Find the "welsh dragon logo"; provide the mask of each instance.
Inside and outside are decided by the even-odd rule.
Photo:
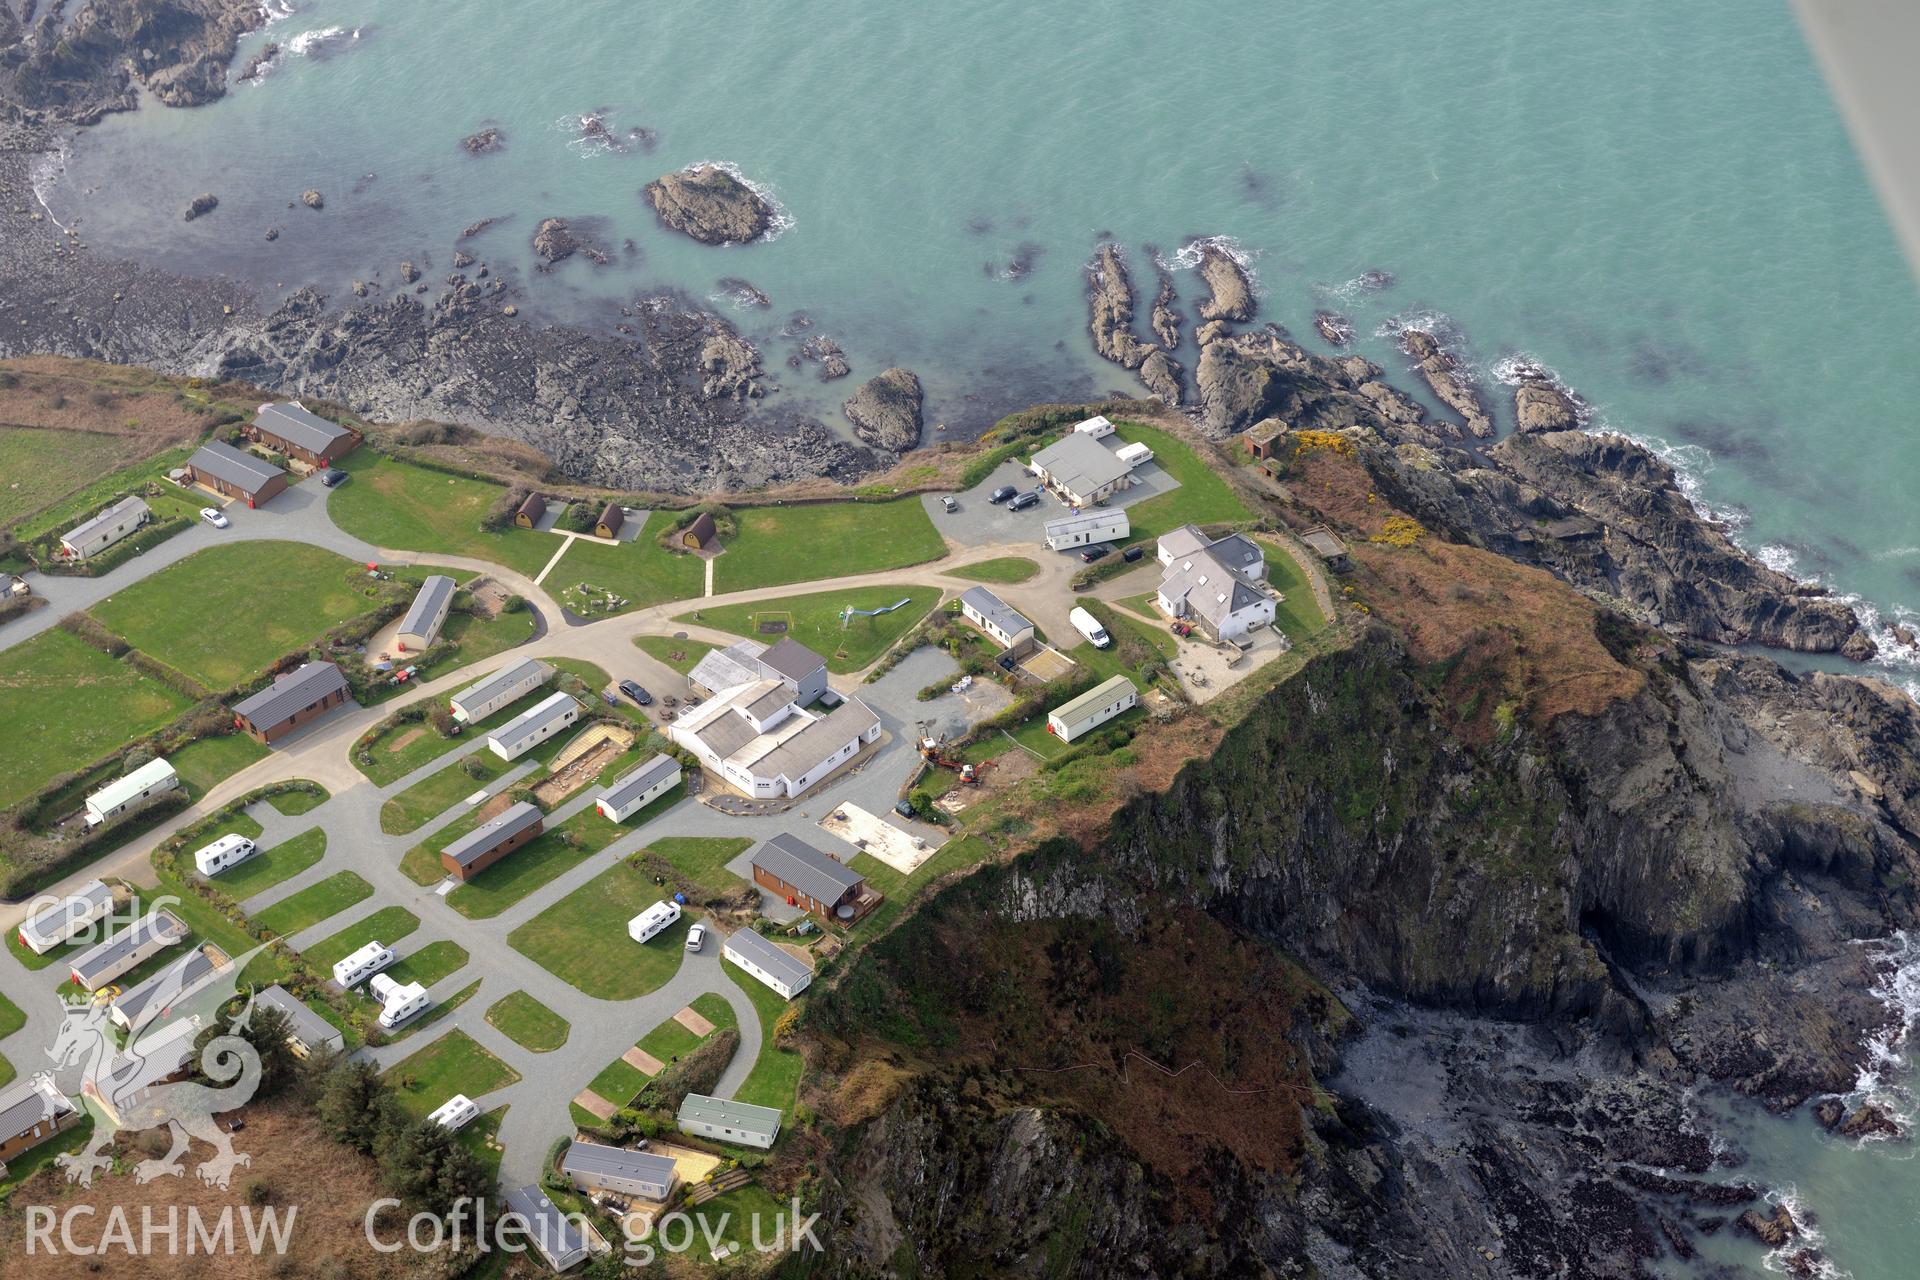
[[[216,1152],[197,1166],[197,1177],[211,1185],[226,1189],[236,1168],[250,1164],[250,1156],[234,1149],[232,1138],[213,1118],[250,1102],[262,1079],[258,1051],[239,1033],[247,1027],[254,1006],[251,989],[223,1023],[223,1010],[240,997],[239,976],[258,948],[195,975],[196,953],[180,958],[161,972],[158,987],[134,1017],[120,1044],[108,1005],[88,998],[63,1002],[64,1019],[49,1053],[57,1073],[81,1067],[84,1105],[95,1121],[91,1140],[84,1150],[56,1157],[68,1180],[86,1186],[113,1162],[105,1153],[118,1132],[170,1127],[173,1144],[163,1157],[141,1160],[133,1170],[141,1184],[162,1176],[182,1176],[190,1139],[200,1139]],[[173,1077],[195,1062],[195,1046],[207,1026],[224,1027],[200,1048],[197,1066],[220,1088]]]

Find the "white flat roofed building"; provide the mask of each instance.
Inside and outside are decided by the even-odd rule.
[[[1115,429],[1112,423],[1103,415],[1097,415],[1074,425],[1074,432],[1098,440],[1114,434]]]
[[[802,707],[793,686],[770,676],[731,688],[678,717],[666,729],[671,740],[693,753],[707,769],[744,794],[755,798],[798,797],[849,760],[881,734],[879,718],[861,700],[850,698],[823,716]]]
[[[782,1114],[780,1109],[693,1093],[685,1095],[677,1115],[678,1125],[684,1133],[767,1150],[774,1144],[781,1126]]]
[[[552,667],[537,660],[529,659],[515,664],[454,696],[449,702],[455,719],[467,724],[477,723],[541,686],[552,673]]]
[[[447,575],[434,574],[424,580],[400,626],[395,638],[404,649],[419,651],[430,648],[437,640],[457,590],[455,580]]]
[[[1071,742],[1097,726],[1120,715],[1138,704],[1138,690],[1126,676],[1117,675],[1049,712],[1048,724],[1051,731],[1063,741]]]
[[[555,692],[525,713],[494,732],[488,739],[489,748],[503,760],[511,761],[575,723],[581,710],[579,702],[566,692]]]
[[[1093,508],[1086,511],[1047,522],[1044,526],[1045,541],[1049,549],[1058,551],[1091,544],[1123,540],[1130,535],[1130,520],[1124,508]]]

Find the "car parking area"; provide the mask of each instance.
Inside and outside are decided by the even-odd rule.
[[[1030,541],[1044,550],[1044,524],[1072,513],[1071,508],[1056,495],[1043,490],[1040,502],[1021,511],[1010,511],[1006,503],[992,504],[988,496],[1000,487],[1010,486],[1021,492],[1040,486],[1036,477],[1021,463],[1010,460],[1001,464],[980,484],[957,495],[958,510],[947,513],[940,494],[923,495],[921,500],[936,529],[944,536],[965,547]],[[1134,486],[1116,495],[1108,504],[1125,508],[1178,488],[1180,482],[1154,462],[1146,462],[1133,469]],[[1079,548],[1058,554],[1078,556]]]

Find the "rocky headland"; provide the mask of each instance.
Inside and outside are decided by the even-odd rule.
[[[135,109],[142,88],[166,106],[198,106],[222,96],[239,37],[261,25],[266,14],[257,0],[85,0],[75,3],[24,6],[0,4],[0,118],[45,125],[94,123],[108,113]]]
[[[1184,398],[1184,368],[1163,348],[1142,340],[1134,330],[1134,290],[1120,246],[1110,243],[1102,245],[1087,269],[1089,296],[1089,326],[1096,351],[1105,359],[1136,372],[1149,390],[1164,404],[1177,407]]]
[[[707,245],[747,244],[766,235],[773,227],[774,207],[748,184],[720,165],[706,164],[664,175],[646,186],[643,192],[665,225]]]
[[[922,429],[922,389],[918,377],[908,369],[892,367],[862,383],[843,405],[843,411],[859,439],[874,447],[902,454],[918,445]]]

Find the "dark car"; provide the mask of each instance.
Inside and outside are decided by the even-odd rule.
[[[1125,549],[1123,553],[1123,560],[1130,563],[1140,560],[1144,553],[1144,546],[1134,545]]]
[[[654,700],[651,694],[643,687],[631,680],[621,680],[618,685],[619,691],[638,705],[643,707],[651,705]]]
[[[342,484],[350,478],[348,473],[339,469],[329,469],[322,474],[321,481],[324,487],[332,488]]]
[[[1040,489],[1033,489],[1019,494],[1010,500],[1009,506],[1011,510],[1021,510],[1039,503],[1042,495]]]
[[[1111,550],[1110,546],[1103,544],[1097,544],[1089,547],[1080,554],[1083,562],[1092,563],[1108,555]]]
[[[1018,491],[1011,485],[998,487],[989,495],[989,503],[998,504],[1004,502],[1014,497]]]

